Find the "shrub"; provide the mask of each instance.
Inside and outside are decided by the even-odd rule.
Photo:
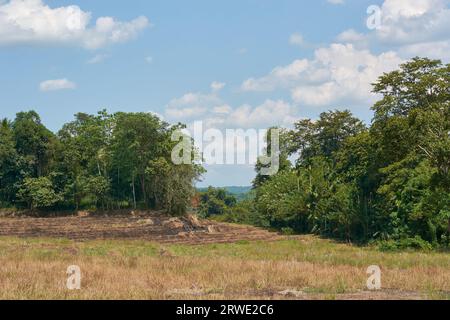
[[[383,251],[394,251],[408,249],[424,250],[428,251],[433,249],[432,245],[428,242],[424,240],[419,236],[412,238],[407,238],[396,240],[387,240],[379,242],[379,249]]]

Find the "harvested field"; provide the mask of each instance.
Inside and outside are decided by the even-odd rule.
[[[387,299],[450,299],[450,255],[445,252],[407,251],[403,252],[380,252],[376,247],[360,247],[311,236],[299,236],[287,237],[253,227],[202,221],[198,221],[193,217],[175,219],[154,213],[146,214],[95,217],[91,216],[39,218],[23,217],[0,218],[0,299],[344,299],[348,300]],[[366,285],[367,277],[366,270],[369,265],[379,265],[382,271],[382,291],[368,291]],[[69,265],[78,265],[82,271],[81,290],[69,291],[65,285],[67,278],[66,270]]]
[[[201,221],[192,216],[185,218],[172,218],[159,214],[149,214],[141,213],[133,216],[129,215],[113,216],[82,216],[38,218],[27,217],[13,218],[0,218],[0,236],[32,237],[63,238],[74,240],[121,239],[143,240],[167,244],[197,244],[220,243],[230,243],[240,241],[254,241],[258,240],[269,241],[281,239],[280,235],[250,226],[243,226],[220,223],[205,220]]]
[[[383,253],[373,248],[361,248],[308,236],[303,236],[286,240],[274,241],[243,241],[235,243],[209,244],[203,245],[163,244],[137,240],[97,240],[79,241],[60,239],[0,237],[0,299],[250,299],[344,299],[348,300],[409,299],[450,299],[450,256],[444,253],[420,252]],[[371,264],[378,264],[382,270],[382,291],[368,291],[366,285],[367,276],[366,269]],[[66,288],[67,267],[75,264],[81,268],[81,289],[72,291]]]

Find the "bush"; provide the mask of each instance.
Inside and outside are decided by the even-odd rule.
[[[378,246],[380,250],[385,251],[395,251],[409,249],[424,250],[428,251],[433,249],[432,245],[428,242],[424,240],[419,236],[412,238],[407,238],[396,240],[387,240],[379,242]]]
[[[294,235],[295,233],[294,229],[293,229],[289,227],[284,227],[286,228],[282,228],[281,231],[283,235]]]
[[[18,198],[27,204],[30,209],[43,208],[48,208],[53,206],[57,203],[62,200],[61,195],[57,194],[54,189],[52,183],[50,179],[46,177],[42,177],[38,178],[26,178],[23,183],[18,193]]]

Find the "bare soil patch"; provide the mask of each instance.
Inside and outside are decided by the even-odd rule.
[[[266,241],[278,240],[283,237],[275,233],[249,226],[241,226],[204,220],[200,220],[194,216],[175,218],[154,212],[133,212],[129,214],[93,216],[86,212],[81,212],[76,216],[52,217],[41,218],[33,217],[6,217],[0,218],[0,236],[31,237],[58,238],[65,238],[73,240],[122,239],[143,240],[169,244],[193,244],[226,243],[261,240]]]

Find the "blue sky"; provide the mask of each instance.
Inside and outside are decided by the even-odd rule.
[[[230,127],[264,128],[273,124],[289,126],[296,118],[315,117],[325,110],[348,108],[368,123],[371,117],[370,106],[376,98],[370,95],[370,84],[383,72],[392,70],[401,62],[413,56],[424,55],[448,61],[450,49],[448,32],[450,25],[449,2],[445,0],[319,0],[315,1],[285,0],[193,1],[151,0],[118,1],[114,0],[77,1],[39,0],[0,0],[0,117],[14,118],[15,112],[32,109],[39,113],[47,126],[55,132],[77,112],[93,113],[105,107],[110,111],[156,112],[169,121],[191,122],[195,120],[205,120],[213,126]],[[202,185],[249,185],[254,171],[248,166],[238,167],[210,167]],[[371,5],[379,5],[382,25],[372,31],[366,26],[367,8]],[[68,26],[67,19],[81,16],[85,19],[78,27]]]

